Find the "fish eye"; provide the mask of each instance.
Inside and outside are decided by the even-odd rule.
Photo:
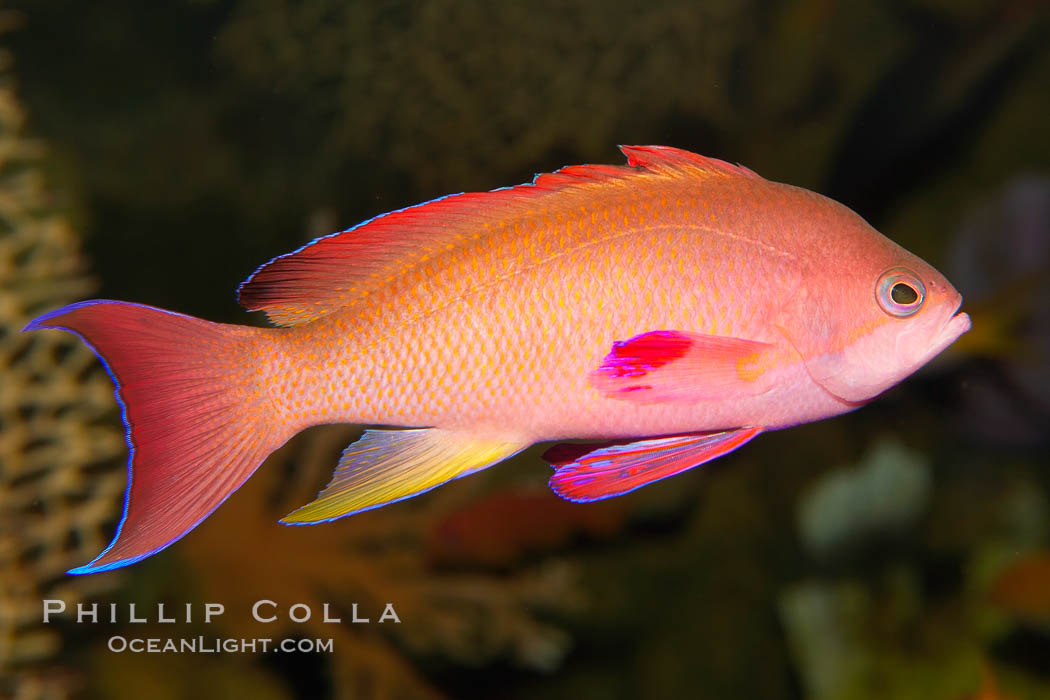
[[[899,304],[904,305],[913,304],[918,298],[918,294],[913,287],[902,282],[897,282],[891,289],[890,295],[893,301]]]
[[[887,271],[880,276],[875,289],[877,301],[882,310],[890,315],[901,318],[910,316],[918,311],[922,306],[925,296],[925,288],[920,278],[909,270],[902,268],[894,268]]]

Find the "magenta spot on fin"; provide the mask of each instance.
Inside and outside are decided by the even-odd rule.
[[[683,357],[688,351],[693,342],[690,338],[676,331],[661,331],[647,332],[624,341],[615,341],[611,352],[604,357],[598,371],[606,376],[616,378],[642,376],[658,368]]]

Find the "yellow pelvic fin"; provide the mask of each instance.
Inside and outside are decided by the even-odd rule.
[[[362,437],[343,452],[332,479],[315,500],[280,519],[285,524],[311,524],[331,520],[378,507],[418,495],[447,482],[481,470],[507,458],[527,447],[531,443],[479,437],[465,433],[437,428],[399,430],[366,430]]]

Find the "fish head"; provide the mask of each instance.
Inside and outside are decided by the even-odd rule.
[[[833,267],[813,266],[796,292],[796,301],[787,306],[789,319],[780,326],[798,351],[811,378],[833,396],[849,405],[867,402],[913,373],[950,345],[971,327],[968,314],[959,312],[963,298],[941,273],[925,262],[869,228],[868,245],[852,250],[846,247],[844,256]]]

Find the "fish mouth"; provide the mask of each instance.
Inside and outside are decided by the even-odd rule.
[[[949,316],[939,335],[934,354],[940,353],[971,328],[971,320],[968,313],[958,311],[962,304],[961,296],[953,312]]]
[[[942,336],[946,341],[946,345],[953,342],[964,333],[971,329],[971,319],[967,313],[962,312],[953,316],[946,325],[942,332]]]

